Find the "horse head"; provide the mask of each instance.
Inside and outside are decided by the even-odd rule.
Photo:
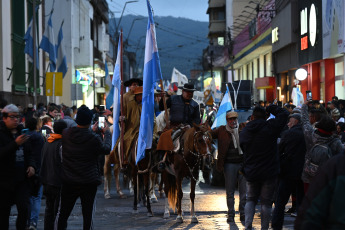
[[[213,161],[213,156],[211,151],[212,147],[212,137],[209,131],[211,130],[210,125],[209,127],[208,122],[199,125],[193,124],[194,130],[195,128],[194,139],[194,148],[196,152],[202,156],[203,160],[203,168],[206,164],[206,166],[210,166],[210,165]]]

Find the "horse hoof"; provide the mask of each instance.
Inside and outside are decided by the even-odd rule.
[[[153,213],[152,212],[148,212],[147,215],[147,217],[153,217]]]
[[[194,215],[191,219],[191,223],[198,223],[198,218],[195,216]]]
[[[178,223],[183,223],[183,217],[181,216],[177,216],[176,221]]]
[[[132,214],[138,214],[140,212],[138,210],[134,210],[133,209]]]
[[[168,219],[170,217],[170,213],[169,212],[165,212],[163,216],[164,219]]]
[[[111,197],[109,193],[108,193],[104,195],[105,199],[110,199]]]

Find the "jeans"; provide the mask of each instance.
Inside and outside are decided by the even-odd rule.
[[[61,188],[49,185],[44,185],[43,188],[43,194],[45,195],[46,201],[46,205],[44,219],[44,229],[54,229],[54,224],[56,216],[58,211],[60,199],[60,192]]]
[[[303,183],[300,179],[296,180],[283,178],[279,180],[277,199],[275,203],[275,207],[273,212],[272,223],[272,228],[275,229],[282,229],[283,224],[284,220],[284,214],[285,206],[289,200],[290,195],[294,190],[296,194],[296,209],[297,211],[302,202],[304,195],[304,190]]]
[[[245,206],[246,202],[246,181],[243,175],[238,172],[241,168],[241,164],[239,163],[225,163],[224,166],[225,187],[226,189],[226,196],[228,211],[228,216],[230,217],[234,217],[235,215],[235,210],[234,206],[235,202],[234,194],[236,189],[236,185],[238,184],[240,203],[239,201],[239,211],[241,216],[245,214],[244,211]]]
[[[27,180],[18,183],[15,188],[15,191],[10,191],[3,188],[0,191],[0,229],[9,229],[9,218],[12,204],[15,204],[17,208],[18,214],[16,222],[16,230],[26,230],[27,221],[29,216],[30,204],[29,200],[30,196],[30,189]]]
[[[255,212],[255,207],[257,203],[259,197],[260,197],[261,207],[261,229],[268,229],[271,215],[272,204],[273,200],[274,192],[276,184],[276,177],[263,181],[253,182],[247,182],[247,199],[245,207],[245,229],[252,229],[252,224]]]
[[[30,224],[34,224],[32,225],[37,226],[38,219],[40,211],[42,195],[43,190],[43,186],[41,185],[38,191],[38,192],[37,196],[31,196],[30,199],[31,211],[30,220]]]
[[[97,190],[97,185],[68,185],[64,184],[66,185],[62,185],[61,190],[60,203],[57,215],[55,221],[55,230],[65,230],[67,227],[67,222],[69,217],[78,198],[80,198],[81,202],[83,218],[83,229],[88,230],[93,229],[92,219],[95,209],[96,204],[95,203],[95,198]]]

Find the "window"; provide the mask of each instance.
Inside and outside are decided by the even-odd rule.
[[[91,40],[94,40],[94,28],[93,21],[94,20],[90,19],[90,36]]]

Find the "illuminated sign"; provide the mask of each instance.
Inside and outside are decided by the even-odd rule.
[[[307,33],[308,17],[308,12],[307,8],[306,8],[302,10],[300,14],[300,18],[301,34],[299,35],[303,35]]]
[[[311,45],[312,46],[314,46],[315,45],[316,37],[317,24],[316,11],[315,6],[313,3],[311,6],[309,18],[309,37]]]
[[[278,32],[278,27],[277,27],[273,29],[272,32],[272,44],[278,41],[280,39],[278,38],[279,32],[278,34],[279,30]]]
[[[301,50],[304,50],[308,48],[308,36],[304,36],[306,37],[302,37],[301,40]]]

